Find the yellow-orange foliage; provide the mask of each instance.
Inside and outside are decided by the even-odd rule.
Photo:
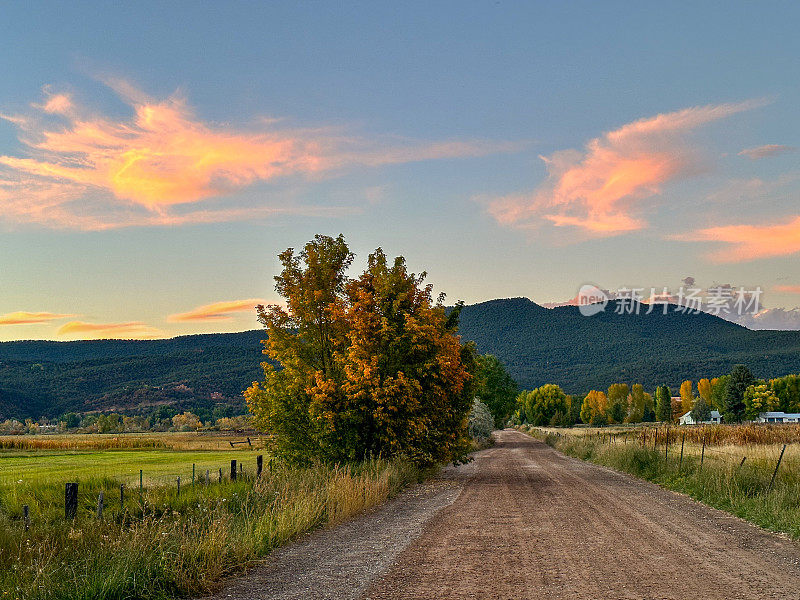
[[[580,415],[584,423],[589,423],[598,415],[603,415],[607,417],[608,407],[608,400],[606,395],[603,391],[591,390],[584,399]]]
[[[423,285],[424,275],[409,274],[401,256],[390,267],[381,249],[370,255],[367,269],[358,279],[348,280],[343,275],[352,258],[341,236],[336,240],[319,235],[297,258],[290,250],[280,256],[285,268],[275,288],[287,299],[287,307],[260,308],[260,317],[269,335],[264,352],[283,368],[264,363],[265,382],[254,383],[245,395],[259,425],[275,434],[279,452],[289,457],[304,460],[315,457],[334,460],[359,459],[369,455],[403,455],[425,464],[462,457],[467,449],[467,416],[473,400],[472,372],[475,368],[474,346],[462,344],[456,333],[458,308],[448,315],[440,299],[434,303],[431,285]]]
[[[694,405],[693,383],[690,379],[682,382],[679,393],[681,400],[681,412],[678,416],[682,415],[691,411]]]

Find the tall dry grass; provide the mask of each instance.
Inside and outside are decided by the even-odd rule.
[[[0,450],[36,451],[41,450],[99,450],[158,449],[181,450],[203,450],[226,449],[230,447],[230,441],[245,442],[248,434],[228,432],[147,432],[143,433],[83,434],[0,435]],[[251,443],[259,447],[264,447],[265,437],[250,435]],[[236,445],[240,448],[250,447],[246,444]]]
[[[243,568],[246,564],[310,528],[341,521],[388,498],[420,475],[409,463],[375,460],[360,465],[336,466],[319,465],[301,470],[278,465],[256,480],[186,485],[178,497],[175,487],[128,491],[125,508],[119,505],[119,482],[111,478],[95,478],[80,482],[79,511],[75,522],[64,521],[64,487],[41,484],[30,490],[37,499],[31,509],[31,529],[25,532],[19,499],[6,496],[0,500],[0,598],[18,598],[22,600],[157,599],[207,594],[220,578]],[[103,490],[107,505],[102,523],[95,516],[97,496]]]
[[[800,424],[768,424],[750,423],[734,425],[707,425],[679,426],[674,424],[652,423],[648,424],[624,425],[599,428],[585,427],[574,428],[565,430],[561,428],[539,428],[540,430],[552,433],[568,431],[571,436],[610,438],[649,439],[651,443],[656,435],[660,441],[668,434],[670,440],[675,440],[685,435],[688,442],[702,443],[704,438],[707,446],[741,445],[746,446],[800,443]]]

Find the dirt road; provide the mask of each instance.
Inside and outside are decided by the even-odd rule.
[[[367,526],[385,512],[381,512],[347,525],[367,530],[365,543],[357,534],[342,547],[332,546],[341,537],[335,529],[319,532],[310,543],[324,554],[335,558],[322,574],[296,568],[298,564],[278,558],[265,572],[257,591],[246,594],[229,587],[229,598],[284,598],[441,599],[704,599],[774,599],[800,598],[800,545],[651,484],[565,456],[521,433],[507,430],[497,433],[497,445],[479,454],[472,464],[450,471],[444,484],[450,496],[443,498],[430,491],[434,509],[414,512],[413,529],[396,540],[376,545]],[[401,506],[415,506],[413,498],[400,498],[381,511],[396,511]],[[294,596],[284,594],[289,578],[305,592]],[[376,568],[359,571],[352,566],[360,561]],[[378,559],[391,553],[390,565]],[[448,486],[460,485],[457,497]]]

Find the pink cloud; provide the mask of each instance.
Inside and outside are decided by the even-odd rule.
[[[232,313],[241,312],[250,312],[255,314],[255,307],[266,302],[261,299],[256,299],[252,299],[229,301],[222,301],[197,307],[187,312],[170,315],[167,319],[170,322],[215,321],[232,320]]]
[[[66,94],[55,94],[50,96],[47,100],[41,107],[44,112],[55,114],[68,114],[73,107],[70,95]]]
[[[61,314],[45,312],[37,312],[17,311],[0,315],[0,326],[4,325],[35,324],[48,323],[52,321],[76,316],[71,314]]]
[[[663,186],[670,182],[696,175],[706,168],[704,158],[683,139],[687,133],[701,126],[762,105],[764,101],[749,101],[740,103],[695,107],[638,120],[589,141],[583,150],[567,150],[540,157],[545,163],[548,173],[547,179],[534,193],[496,198],[489,203],[488,212],[501,224],[523,228],[537,227],[544,221],[559,227],[572,226],[594,235],[607,236],[644,228],[646,224],[642,211],[644,201],[661,194]]]
[[[689,234],[674,237],[682,241],[707,241],[728,244],[722,249],[709,254],[710,259],[716,262],[742,262],[765,258],[792,254],[800,252],[800,215],[786,223],[759,225],[731,225],[712,227],[698,230]]]
[[[106,81],[132,109],[132,117],[123,120],[87,113],[66,94],[56,94],[47,89],[44,103],[32,105],[36,112],[33,116],[0,115],[20,128],[25,156],[0,155],[0,209],[7,220],[79,229],[102,229],[141,225],[156,225],[238,219],[280,211],[304,214],[317,210],[324,214],[330,207],[298,207],[283,199],[281,203],[242,206],[230,197],[236,191],[259,182],[273,182],[295,176],[311,177],[359,165],[370,167],[423,160],[477,156],[512,149],[510,145],[480,142],[386,143],[341,136],[325,130],[276,129],[273,121],[266,121],[245,130],[205,122],[198,117],[182,97],[175,96],[162,100],[153,99],[122,80]]]
[[[148,326],[142,322],[100,323],[92,323],[80,321],[71,321],[58,328],[57,335],[76,337],[83,339],[148,339],[164,337],[164,333],[158,329]]]
[[[800,285],[776,285],[773,289],[778,292],[783,293],[796,294],[800,294]]]
[[[778,155],[797,151],[797,148],[785,145],[770,144],[761,146],[745,149],[738,153],[741,156],[745,156],[753,160],[758,160]]]

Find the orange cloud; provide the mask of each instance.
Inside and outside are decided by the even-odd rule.
[[[800,285],[776,285],[773,289],[777,292],[795,294],[800,294]]]
[[[233,317],[231,313],[248,311],[254,313],[255,306],[266,303],[261,299],[245,299],[247,300],[225,301],[218,302],[197,307],[187,312],[170,315],[167,319],[170,322],[213,321],[231,320]]]
[[[278,130],[270,120],[244,131],[201,121],[179,95],[161,101],[150,98],[126,82],[109,79],[108,83],[132,109],[132,117],[122,120],[87,114],[66,94],[54,94],[48,89],[45,103],[31,105],[39,112],[33,116],[0,116],[20,127],[27,156],[0,155],[0,209],[6,218],[52,226],[85,229],[102,229],[135,225],[169,224],[198,221],[237,219],[274,210],[291,211],[284,196],[280,205],[243,206],[227,204],[195,210],[192,205],[230,196],[233,192],[258,182],[270,182],[296,175],[307,176],[357,165],[372,166],[451,157],[474,156],[512,149],[509,145],[477,142],[397,143],[383,144],[339,136],[324,130]],[[48,122],[48,115],[57,115],[57,123]]]
[[[0,325],[34,324],[47,323],[52,321],[76,316],[71,314],[60,314],[45,312],[36,312],[18,311],[0,315]]]
[[[542,157],[548,172],[547,180],[532,194],[509,196],[493,200],[489,203],[488,211],[501,224],[525,228],[536,227],[544,220],[558,227],[573,226],[595,235],[612,235],[643,228],[646,224],[641,215],[642,201],[660,194],[663,185],[671,181],[696,174],[704,169],[703,160],[683,139],[683,135],[700,126],[761,105],[761,100],[739,103],[695,107],[636,121],[589,141],[582,151],[572,150],[560,151]]]
[[[76,336],[82,339],[150,339],[164,336],[163,332],[140,322],[106,323],[91,323],[80,321],[71,321],[60,327],[56,333],[60,336]]]
[[[794,147],[785,145],[771,144],[745,149],[738,153],[741,156],[745,156],[753,160],[757,160],[777,155],[794,152],[798,149]]]
[[[800,215],[786,224],[760,225],[732,225],[713,227],[699,230],[689,234],[673,237],[682,241],[702,241],[721,242],[729,245],[725,248],[710,254],[709,258],[717,262],[741,262],[770,257],[792,254],[800,251]]]

